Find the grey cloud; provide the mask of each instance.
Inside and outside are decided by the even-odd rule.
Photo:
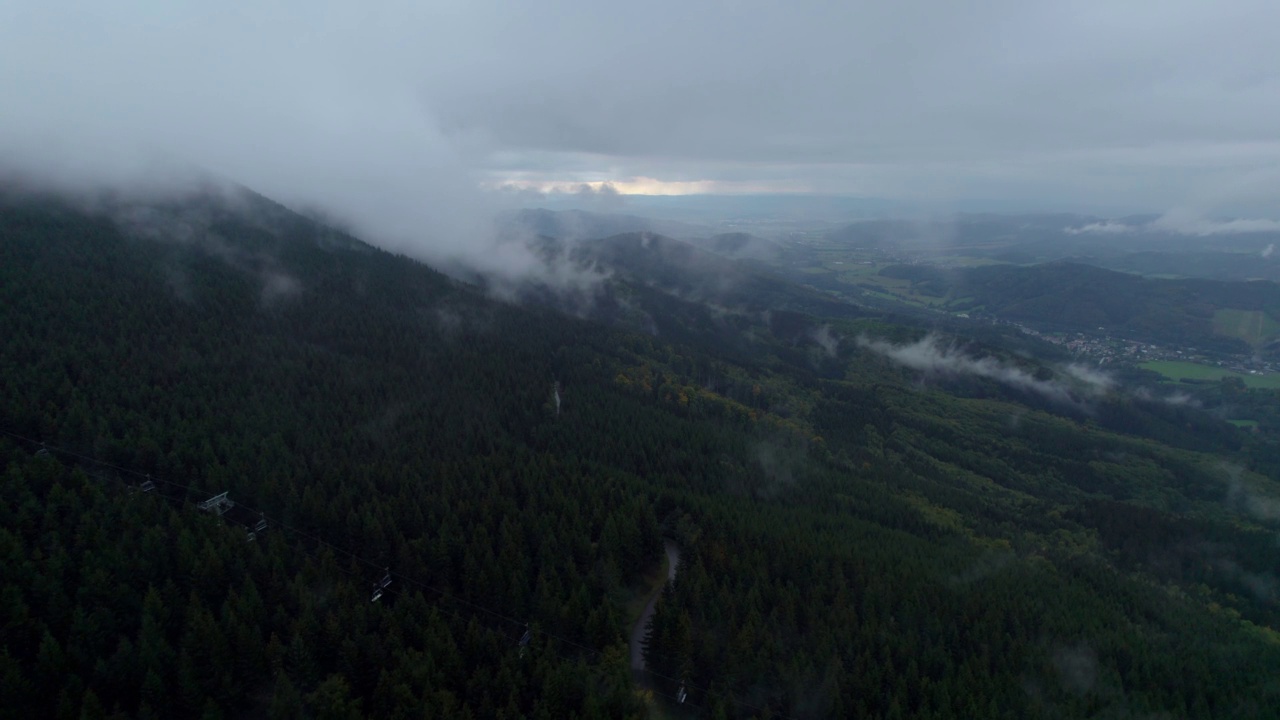
[[[1204,218],[1241,203],[1276,211],[1280,172],[1280,51],[1269,29],[1280,24],[1280,6],[1257,0],[1223,6],[1177,0],[1151,8],[1099,0],[1070,4],[1005,0],[973,6],[912,0],[889,4],[739,2],[608,4],[555,0],[535,5],[483,2],[341,4],[286,2],[238,9],[207,1],[179,6],[123,2],[97,7],[53,0],[0,6],[0,89],[7,103],[0,124],[0,163],[67,183],[154,176],[155,163],[189,162],[289,202],[322,205],[377,242],[429,258],[464,256],[509,272],[530,260],[510,251],[490,252],[485,221],[497,200],[474,189],[477,183],[518,176],[577,181],[645,176],[668,180],[765,181],[794,189],[936,200],[1004,196],[1056,207],[1102,202],[1193,211]]]
[[[935,192],[1014,188],[1031,176],[1045,189],[1054,171],[1070,171],[1077,195],[1100,183],[1133,195],[1144,192],[1136,177],[1167,184],[1167,207],[1202,193],[1205,173],[1217,169],[1216,146],[1271,144],[1251,155],[1253,164],[1274,167],[1278,156],[1272,129],[1277,113],[1276,49],[1264,30],[1277,11],[1265,3],[1237,4],[1229,11],[1177,2],[1157,14],[1108,4],[995,3],[978,8],[919,3],[895,4],[892,9],[846,5],[790,7],[743,2],[728,7],[684,4],[577,18],[560,3],[554,16],[571,18],[537,43],[546,50],[531,53],[535,79],[512,79],[501,92],[478,95],[455,87],[446,117],[453,128],[480,128],[509,146],[541,151],[588,152],[635,161],[655,157],[734,163],[803,164],[802,173],[873,178],[907,175],[934,185]],[[502,34],[502,40],[522,47],[526,39]]]
[[[341,7],[262,10],[241,15],[211,3],[180,8],[76,7],[54,3],[4,12],[0,19],[0,89],[7,101],[0,127],[0,176],[78,191],[108,185],[142,195],[187,192],[195,180],[239,183],[296,207],[318,207],[369,241],[442,265],[461,264],[507,280],[525,277],[539,261],[520,243],[497,244],[492,220],[497,204],[478,188],[468,139],[444,135],[424,99],[415,65],[397,66],[396,52],[377,45],[375,29],[391,24],[385,19],[368,19]],[[408,36],[388,32],[393,48]]]

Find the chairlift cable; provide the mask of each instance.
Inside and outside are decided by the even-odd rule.
[[[405,582],[436,593],[442,597],[486,613],[518,626],[525,625],[526,622],[457,596],[399,573],[390,573],[386,565],[372,561],[305,531],[268,516],[262,511],[237,501],[236,505],[250,512],[256,512],[271,525],[311,541],[374,568],[381,569]],[[174,481],[156,478],[145,472],[121,466],[56,446],[49,446],[36,440],[1,428],[0,433],[34,445],[81,460],[181,489],[184,493],[181,503],[192,504],[187,497],[195,488]],[[723,692],[701,687],[685,680],[673,678],[646,668],[650,676],[676,683],[686,690],[693,690],[708,696],[718,696],[739,707],[758,712],[764,712],[765,708],[739,700]],[[603,651],[539,628],[530,628],[529,632],[534,632],[598,657],[603,657]],[[652,692],[693,708],[701,707],[650,687]],[[798,720],[793,715],[779,714],[774,716],[786,720]],[[562,659],[572,662],[574,658],[552,650]],[[317,556],[303,549],[303,553],[322,563],[322,559]],[[463,619],[457,612],[444,609],[438,603],[434,606]],[[677,659],[667,656],[661,656],[668,660]]]

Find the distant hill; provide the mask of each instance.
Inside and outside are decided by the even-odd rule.
[[[1280,285],[1267,281],[1242,282],[1195,279],[1153,279],[1077,263],[1056,262],[1031,266],[994,265],[965,269],[941,269],[930,266],[890,266],[881,271],[885,275],[911,280],[915,289],[935,296],[952,298],[947,306],[954,311],[988,314],[1001,319],[1030,323],[1045,328],[1096,332],[1101,328],[1113,334],[1240,354],[1272,340],[1272,335],[1249,334],[1228,325],[1233,316],[1239,322],[1241,313],[1252,315],[1269,329],[1280,316]]]
[[[1080,216],[1063,214],[1011,216],[983,214],[937,218],[868,220],[851,224],[826,232],[827,241],[855,247],[890,249],[934,249],[950,251],[964,249],[972,252],[984,250],[993,251],[1016,249],[1025,252],[1047,241],[1056,241],[1068,235],[1065,231],[1069,226],[1092,220]]]
[[[669,220],[663,220],[624,214],[606,214],[575,210],[556,211],[543,209],[524,209],[502,214],[498,219],[500,232],[509,235],[525,234],[567,240],[595,239],[630,232],[650,232],[673,236],[690,236],[705,233],[705,229],[697,225]]]
[[[1070,258],[1076,262],[1098,265],[1109,269],[1151,276],[1196,277],[1223,280],[1244,280],[1263,279],[1280,282],[1280,254],[1266,250],[1269,244],[1263,244],[1260,250],[1248,252],[1200,251],[1181,252],[1149,251],[1131,253],[1115,256]]]
[[[825,241],[853,248],[873,248],[886,251],[919,254],[959,255],[1022,263],[1077,258],[1093,264],[1144,274],[1172,273],[1194,277],[1216,277],[1226,279],[1267,276],[1269,268],[1247,275],[1241,263],[1261,260],[1268,247],[1280,243],[1280,233],[1272,231],[1213,233],[1213,228],[1230,226],[1226,221],[1187,224],[1184,228],[1147,215],[1111,218],[1066,214],[962,214],[951,217],[860,221],[826,232]]]
[[[706,250],[735,259],[764,261],[765,262],[775,260],[783,254],[783,248],[773,241],[749,233],[736,232],[719,234],[708,237],[696,237],[686,238],[689,243]]]

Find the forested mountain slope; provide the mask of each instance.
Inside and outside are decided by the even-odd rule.
[[[785,253],[784,248],[775,242],[753,234],[743,232],[719,233],[708,237],[689,237],[688,242],[706,250],[735,259],[754,260],[764,262],[776,260]]]
[[[918,336],[861,314],[801,319],[808,330],[832,322],[826,341],[745,325],[731,355],[660,330],[656,336],[567,317],[549,309],[496,302],[411,260],[386,254],[259,199],[196,198],[155,207],[83,206],[56,198],[12,195],[0,202],[0,475],[0,693],[8,716],[405,717],[644,717],[649,702],[628,676],[625,637],[631,583],[658,558],[664,533],[682,546],[680,574],[656,611],[648,656],[658,703],[684,681],[690,700],[676,711],[704,717],[1044,717],[1113,716],[1268,717],[1280,703],[1277,517],[1268,513],[1277,484],[1223,460],[1249,463],[1229,429],[1176,447],[1153,440],[1154,409],[1125,429],[1090,410],[1061,411],[982,378],[940,387],[851,340],[857,332]],[[249,543],[243,528],[191,506],[222,491],[275,522]],[[395,579],[384,600],[369,602],[385,566]],[[697,299],[662,293],[671,307],[693,315]],[[150,473],[157,490],[128,492]]]

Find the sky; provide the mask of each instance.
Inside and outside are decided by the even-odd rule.
[[[938,205],[981,199],[1063,211],[1110,208],[1194,217],[1233,214],[1280,218],[1280,2],[1264,1],[1185,2],[990,0],[982,2],[775,2],[732,0],[626,3],[549,0],[533,3],[469,1],[333,3],[316,0],[186,2],[0,0],[0,171],[33,174],[61,183],[167,182],[161,168],[190,163],[288,202],[319,206],[394,244],[422,233],[467,237],[498,197],[525,203],[538,191],[601,193],[810,193],[882,198]]]

